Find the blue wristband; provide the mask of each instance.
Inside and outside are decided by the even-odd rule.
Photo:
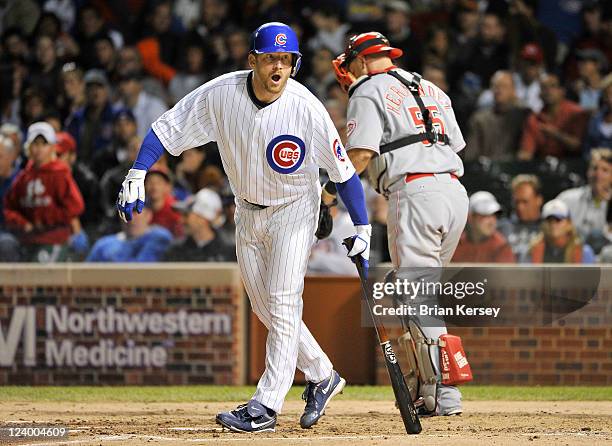
[[[161,156],[165,151],[164,147],[159,139],[151,128],[144,139],[136,159],[133,165],[133,169],[143,170],[148,171],[151,167]]]
[[[339,194],[348,211],[354,225],[368,225],[368,217],[365,200],[365,196],[361,182],[356,172],[350,179],[343,183],[337,183],[336,187]]]

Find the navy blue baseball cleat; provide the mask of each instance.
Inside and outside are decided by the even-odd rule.
[[[306,404],[304,412],[300,419],[300,426],[305,429],[313,426],[324,415],[326,406],[333,397],[342,392],[347,382],[335,371],[333,371],[330,377],[318,383],[309,382],[301,398],[306,401]]]
[[[276,413],[272,410],[267,408],[260,403],[254,400],[250,400],[247,404],[243,404],[239,406],[233,411],[220,413],[216,416],[216,422],[221,425],[235,432],[264,432],[269,431],[274,432],[276,423]]]

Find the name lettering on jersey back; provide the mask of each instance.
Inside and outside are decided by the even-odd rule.
[[[385,95],[385,105],[387,110],[400,116],[401,107],[405,98],[407,97],[411,97],[412,95],[408,88],[403,84],[399,86],[394,85],[388,88]],[[446,108],[451,108],[446,97],[442,91],[437,89],[430,85],[426,85],[424,89],[422,84],[419,87],[419,96],[428,96],[433,98]]]

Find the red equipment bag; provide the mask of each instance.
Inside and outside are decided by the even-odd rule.
[[[461,338],[457,336],[448,334],[440,335],[440,364],[442,380],[442,384],[447,385],[456,385],[472,381],[473,377],[472,372],[463,348]]]

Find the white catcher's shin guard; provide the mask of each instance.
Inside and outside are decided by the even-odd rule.
[[[399,344],[403,346],[406,352],[410,369],[405,376],[407,385],[414,401],[422,396],[425,409],[429,412],[435,412],[437,405],[437,392],[439,372],[439,337],[426,337],[422,329],[412,320],[410,320],[408,330],[398,340]]]

